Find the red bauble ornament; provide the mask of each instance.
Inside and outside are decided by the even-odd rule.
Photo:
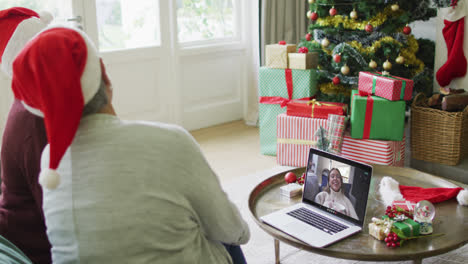
[[[287,183],[292,183],[296,182],[297,178],[298,177],[294,174],[296,173],[291,172],[287,172],[289,173],[286,173],[284,178]]]
[[[341,60],[341,55],[340,54],[336,54],[333,56],[333,60],[337,63],[339,63]]]
[[[309,32],[308,35],[307,33],[305,37],[307,41],[310,41],[312,37],[312,36]]]
[[[411,31],[411,26],[410,28],[407,24],[403,29],[403,33],[407,35],[409,35],[410,34],[412,30]]]
[[[365,27],[365,31],[369,33],[371,33],[373,30],[373,26],[371,24],[367,24]]]
[[[302,47],[298,49],[298,53],[308,53],[309,51],[307,47]]]
[[[329,10],[329,14],[332,16],[335,16],[337,14],[337,10],[333,7]]]
[[[286,41],[282,40],[284,41],[279,41],[278,44],[281,45],[286,45]]]
[[[340,84],[340,78],[337,76],[335,76],[332,80],[333,84],[336,85]]]
[[[312,12],[310,18],[313,22],[314,21],[318,19],[318,14],[316,12]]]

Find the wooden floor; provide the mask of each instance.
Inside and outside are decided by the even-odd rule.
[[[213,169],[218,175],[222,181],[230,180],[235,178],[265,170],[270,169],[276,166],[276,157],[272,156],[267,156],[260,154],[260,148],[258,127],[249,126],[245,125],[244,121],[236,121],[212,127],[191,131],[191,133],[200,145],[203,152],[209,163]]]

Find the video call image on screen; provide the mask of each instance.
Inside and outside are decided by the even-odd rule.
[[[307,168],[307,174],[303,197],[306,200],[323,206],[330,212],[342,214],[357,220],[364,219],[370,180],[369,182],[369,173],[360,168],[356,167],[314,154],[309,160]]]

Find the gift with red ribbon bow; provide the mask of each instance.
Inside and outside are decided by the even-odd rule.
[[[267,67],[261,67],[259,71],[259,117],[260,145],[261,153],[268,155],[276,155],[276,116],[286,112],[286,104],[293,99],[311,100],[318,90],[316,84],[317,78],[315,70],[272,69]]]
[[[394,101],[403,100],[411,100],[413,91],[413,80],[403,78],[377,72],[378,73],[364,72],[363,71],[359,73],[359,79],[358,90],[390,100]]]
[[[266,45],[265,50],[265,58],[266,66],[271,68],[284,69],[289,68],[288,59],[288,53],[291,53],[296,52],[296,47],[298,47],[294,44],[288,44],[284,41],[281,41],[277,44]]]
[[[405,101],[391,101],[377,96],[373,96],[367,92],[353,90],[351,94],[351,137],[359,139],[374,139],[399,141],[403,140],[404,130],[405,111],[406,105]]]

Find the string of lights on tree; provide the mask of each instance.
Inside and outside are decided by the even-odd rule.
[[[310,21],[307,33],[300,43],[299,47],[305,46],[311,51],[319,51],[319,78],[318,83],[321,94],[321,99],[333,101],[346,101],[351,89],[357,88],[359,71],[387,72],[393,75],[414,79],[416,92],[432,89],[434,50],[435,45],[432,40],[422,39],[416,39],[412,34],[412,29],[409,24],[414,21],[423,20],[436,16],[436,12],[431,0],[410,1],[390,0],[361,0],[357,1],[349,0],[332,1],[316,0],[308,0],[309,9],[306,15]]]

